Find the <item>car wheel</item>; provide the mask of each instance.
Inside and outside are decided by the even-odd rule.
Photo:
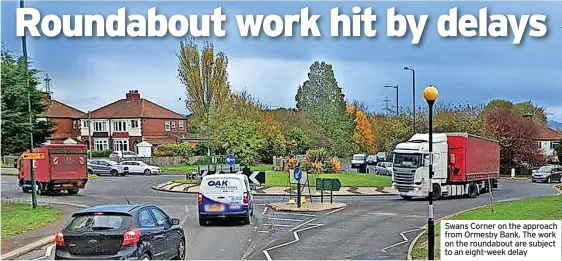
[[[178,245],[177,252],[178,250],[177,256],[173,259],[176,260],[184,260],[185,258],[185,241],[182,239],[181,239]]]
[[[406,200],[410,200],[414,197],[410,196],[401,195],[401,198]]]
[[[147,168],[144,172],[144,174],[148,176],[149,175],[151,175],[151,171],[148,169]]]
[[[546,183],[551,183],[551,179],[552,178],[548,177],[545,182]]]
[[[559,181],[559,183],[562,183],[562,176],[561,174]]]
[[[88,174],[94,174],[93,170],[89,169],[88,170]]]
[[[150,256],[146,253],[142,255],[140,259],[143,260],[151,260]]]
[[[117,176],[118,175],[118,171],[116,170],[111,170],[110,173],[112,176]]]

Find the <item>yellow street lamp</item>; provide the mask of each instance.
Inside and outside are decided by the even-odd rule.
[[[428,202],[429,200],[428,209],[428,260],[434,260],[435,238],[435,229],[433,207],[433,184],[432,180],[433,174],[433,123],[432,125],[433,117],[433,105],[435,101],[438,97],[438,91],[436,87],[429,85],[424,89],[423,94],[423,98],[427,101],[428,105],[429,115],[429,155],[430,159],[429,166],[429,189]]]

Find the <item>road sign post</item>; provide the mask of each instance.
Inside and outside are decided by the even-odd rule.
[[[32,191],[32,208],[36,208],[37,206],[37,188],[35,180],[34,161],[35,160],[41,160],[45,158],[45,157],[44,153],[24,153],[22,156],[24,160],[29,160],[30,164],[30,176]]]
[[[225,159],[225,161],[229,167],[230,169],[230,173],[233,173],[233,166],[236,162],[236,158],[235,157],[233,154],[229,154]]]
[[[302,170],[300,167],[296,167],[294,170],[293,174],[295,179],[297,182],[297,207],[300,208],[301,206],[301,186],[300,186],[302,175]]]

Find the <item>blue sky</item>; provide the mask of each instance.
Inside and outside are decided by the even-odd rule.
[[[315,2],[128,2],[26,2],[26,7],[35,7],[43,14],[112,14],[122,7],[127,7],[128,14],[138,13],[145,14],[149,8],[156,7],[158,12],[169,16],[175,14],[211,14],[214,8],[221,7],[227,16],[227,37],[212,39],[218,49],[229,56],[229,79],[234,90],[246,89],[271,106],[295,106],[294,97],[298,86],[306,79],[310,63],[316,60],[324,60],[334,65],[336,76],[348,99],[361,101],[373,110],[382,111],[384,98],[388,97],[394,105],[394,90],[383,88],[382,85],[400,85],[400,106],[412,106],[411,74],[401,68],[412,65],[416,70],[417,84],[416,103],[422,106],[421,92],[426,85],[433,84],[439,88],[440,100],[452,103],[484,103],[497,97],[517,101],[530,100],[546,108],[551,119],[562,121],[562,17],[562,2]],[[85,111],[97,108],[124,96],[129,89],[138,89],[142,96],[179,112],[185,111],[179,98],[185,96],[185,90],[177,77],[177,53],[180,39],[171,37],[161,39],[151,38],[126,39],[120,38],[66,38],[62,36],[54,38],[42,37],[28,39],[28,49],[36,67],[49,73],[55,98]],[[437,18],[457,6],[462,14],[477,15],[480,8],[488,7],[490,14],[543,14],[547,16],[548,36],[541,38],[526,37],[521,45],[511,45],[511,39],[473,38],[442,39],[437,33]],[[309,7],[312,13],[322,15],[319,25],[323,36],[319,38],[243,38],[238,35],[234,14],[296,14],[304,7]],[[377,37],[353,39],[329,37],[329,11],[336,6],[350,15],[353,5],[373,8],[377,16]],[[386,10],[393,7],[401,14],[430,15],[423,41],[420,45],[410,45],[411,37],[386,38]],[[13,51],[21,52],[21,41],[16,35],[16,14],[17,2],[1,2],[2,43]]]

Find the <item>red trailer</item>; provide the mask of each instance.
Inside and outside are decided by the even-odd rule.
[[[500,175],[500,146],[497,141],[465,133],[447,133],[447,141],[449,149],[448,182],[453,183],[465,183],[473,181],[492,180],[498,179]]]
[[[33,153],[43,153],[44,159],[33,160],[36,184],[38,193],[41,194],[49,192],[66,190],[70,194],[77,194],[79,190],[84,188],[88,180],[86,145],[78,144],[45,144],[40,147],[33,149]],[[19,173],[19,186],[22,187],[23,192],[31,192],[31,179],[30,166],[31,160],[26,160],[21,157],[18,163]]]

